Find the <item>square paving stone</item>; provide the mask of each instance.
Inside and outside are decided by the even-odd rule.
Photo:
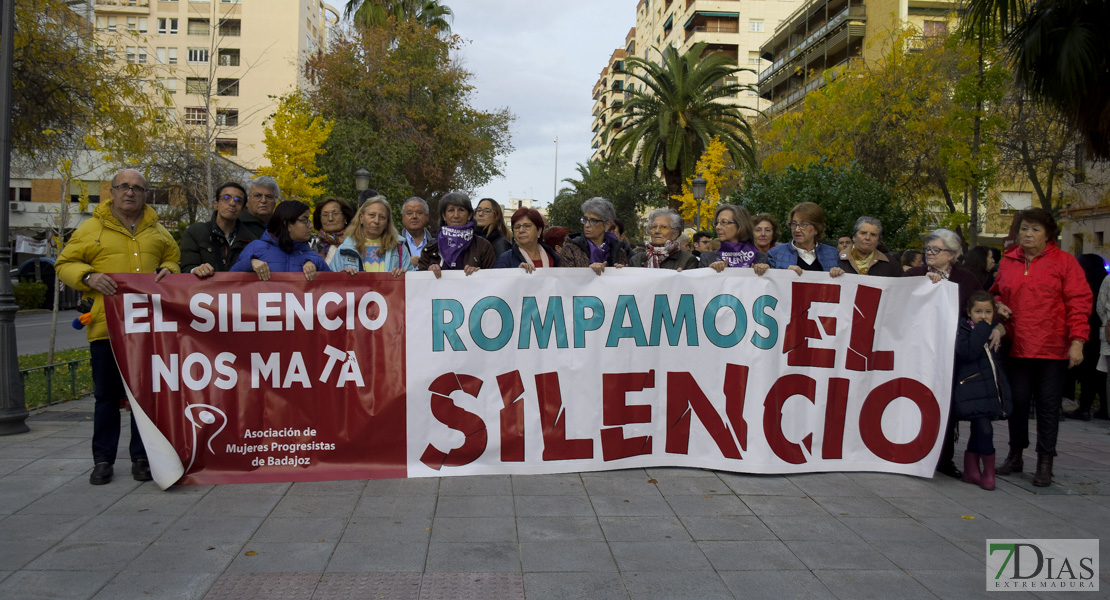
[[[265,543],[252,541],[245,545],[228,568],[228,572],[250,573],[290,573],[294,572],[311,573],[322,573],[338,543]],[[247,555],[246,552],[255,552],[255,555]]]
[[[214,491],[198,499],[188,510],[186,514],[193,515],[211,515],[215,514],[228,517],[268,517],[283,497],[277,494],[264,494],[254,495],[237,492],[231,493],[218,494],[219,489]]]
[[[0,538],[0,571],[14,571],[23,567],[51,548],[56,544],[56,540],[30,540],[8,541]]]
[[[788,548],[811,570],[826,569],[876,569],[887,570],[895,568],[894,564],[871,546],[862,540],[853,542],[839,541],[791,541],[785,542]]]
[[[270,517],[288,517],[292,518],[313,517],[319,518],[332,517],[340,517],[345,518],[350,516],[359,500],[359,496],[354,494],[335,494],[323,496],[313,496],[309,495],[295,496],[286,495],[277,505],[270,514]]]
[[[272,517],[263,521],[260,528],[254,534],[251,539],[258,542],[281,542],[285,543],[306,542],[320,543],[325,542],[338,542],[343,534],[348,519],[341,517],[315,518],[310,517],[300,518],[286,518]]]
[[[221,543],[211,544],[195,542],[156,542],[148,547],[132,562],[127,567],[125,572],[144,573],[222,573],[237,555],[242,547],[241,543]]]
[[[778,541],[724,541],[722,542],[699,542],[698,544],[718,572],[725,571],[757,570],[770,571],[793,570],[806,570],[806,566],[794,555],[786,545]]]
[[[36,540],[52,540],[56,541],[64,538],[90,519],[85,515],[29,515],[19,514],[0,518],[0,539],[7,541]]]
[[[514,503],[516,517],[549,516],[595,516],[595,511],[589,497],[584,495],[546,496],[514,496]]]
[[[367,485],[367,480],[341,480],[335,481],[296,482],[285,492],[285,496],[340,496],[361,495]]]
[[[1003,594],[986,591],[984,566],[972,570],[962,569],[958,570],[948,569],[938,570],[918,569],[909,571],[918,582],[939,598],[946,600],[959,600],[970,599],[991,600],[1003,595],[1006,599],[1025,600],[1036,598],[1037,595],[1024,592],[1007,592]],[[1044,595],[1045,598],[1059,598],[1061,593],[1049,593]]]
[[[645,571],[641,572],[623,572],[626,587],[632,600],[730,600],[734,597],[722,580],[713,572],[667,572]]]
[[[717,571],[719,575],[737,597],[747,600],[779,600],[787,598],[793,598],[809,600],[835,600],[836,596],[814,575],[808,571]]]
[[[599,521],[607,541],[633,542],[638,541],[650,542],[661,541],[691,542],[692,538],[679,518],[671,516],[669,517],[599,517]]]
[[[354,517],[348,522],[341,539],[341,543],[368,543],[373,544],[402,542],[426,544],[430,539],[432,523],[432,518],[399,519],[387,518]]]
[[[797,498],[793,497],[771,496],[754,496],[744,495],[740,497],[754,514],[761,517],[820,517],[829,516],[828,512],[808,497]]]
[[[28,464],[35,461],[37,459],[30,457],[24,457],[22,458],[0,458],[0,476],[7,475],[16,471]]]
[[[37,492],[10,492],[4,491],[0,493],[0,515],[13,514],[28,506],[40,498],[41,494]],[[6,483],[0,478],[0,489],[6,489]]]
[[[586,491],[592,496],[632,495],[645,496],[658,496],[660,492],[656,484],[649,481],[649,477],[645,475],[638,477],[629,477],[625,476],[613,477],[588,476],[582,475]]]
[[[942,542],[942,537],[929,530],[913,519],[908,518],[865,518],[843,517],[839,520],[865,539],[871,541],[881,540],[889,541]]]
[[[929,570],[951,569],[956,570],[981,567],[982,563],[963,549],[947,541],[932,542],[912,541],[871,541],[870,545],[895,564],[908,572],[913,573],[920,569]]]
[[[522,570],[517,543],[500,542],[502,543],[433,543],[429,545],[426,573],[472,573],[479,572],[502,573],[518,573]]]
[[[218,577],[218,573],[126,573],[119,575],[95,596],[93,600],[148,600],[154,598],[161,600],[201,600]]]
[[[436,517],[432,525],[431,541],[434,543],[445,542],[517,542],[516,521],[514,517],[467,517],[463,518],[449,517]]]
[[[153,494],[129,494],[111,505],[105,512],[109,514],[122,515],[149,514],[171,516],[177,516],[184,515],[197,502],[198,497],[192,495],[174,494],[157,495]]]
[[[432,518],[436,512],[437,496],[375,496],[363,495],[359,500],[353,512],[353,517],[394,518],[406,519],[419,518]]]
[[[311,600],[322,578],[319,573],[226,573],[217,578],[204,600]]]
[[[667,477],[663,476],[657,479],[656,485],[658,489],[664,496],[677,495],[703,495],[725,494],[734,495],[731,489],[720,478],[715,476],[700,475],[696,476]]]
[[[960,517],[964,515],[978,516],[977,512],[965,505],[949,498],[926,498],[901,497],[897,498],[890,498],[887,502],[896,507],[908,516],[918,519],[936,517]],[[855,517],[864,515],[851,515]]]
[[[591,495],[591,501],[598,516],[675,516],[674,511],[662,496],[658,494],[648,495],[639,495],[631,493],[617,496],[605,496]]]
[[[435,513],[435,517],[514,517],[514,498],[508,494],[503,496],[440,496]]]
[[[146,548],[147,543],[113,542],[78,542],[63,542],[56,545],[30,563],[25,568],[31,570],[68,570],[81,571],[94,570],[110,572],[121,571]]]
[[[455,496],[459,495],[472,496],[507,496],[512,495],[513,491],[510,475],[486,475],[484,476],[447,477],[440,479],[439,496]]]
[[[792,475],[788,477],[791,482],[810,497],[817,496],[834,496],[867,497],[874,496],[873,492],[841,473],[812,473],[810,474]]]
[[[610,542],[609,545],[621,571],[627,572],[674,571],[703,571],[712,570],[712,566],[698,545],[691,542]]]
[[[604,541],[605,537],[596,517],[523,517],[517,516],[517,533],[520,541],[553,541],[557,540]]]
[[[363,492],[363,496],[434,496],[438,494],[440,478],[413,478],[409,479],[377,479],[369,480]]]
[[[628,600],[628,594],[625,589],[622,577],[618,573],[596,572],[577,572],[543,573],[525,572],[524,579],[526,597],[530,600]]]
[[[114,573],[107,573],[99,571],[43,571],[21,571],[13,574],[0,583],[0,598],[24,600],[44,600],[90,598],[110,580]]]
[[[100,513],[117,502],[117,498],[113,496],[96,496],[56,491],[45,495],[20,510],[19,514],[87,515],[92,516]]]
[[[719,478],[723,481],[736,493],[743,496],[787,496],[800,497],[806,495],[786,477],[779,475],[769,475],[718,473]]]
[[[752,516],[742,517],[685,517],[680,519],[694,540],[778,540],[777,536],[757,517]]]
[[[907,516],[900,508],[884,499],[873,496],[869,497],[837,496],[813,496],[812,499],[829,513],[834,516],[843,517],[903,517]]]
[[[420,600],[456,600],[466,598],[484,599],[493,598],[508,600],[524,599],[523,576],[519,573],[484,572],[468,572],[466,573],[426,573],[421,580]]]
[[[144,513],[136,515],[124,515],[102,514],[87,520],[82,526],[67,537],[67,541],[109,541],[132,542],[150,542],[159,537],[175,521],[176,517]]]
[[[422,576],[418,573],[325,573],[320,579],[312,596],[312,600],[361,600],[365,598],[399,600],[419,600]]]
[[[848,473],[847,476],[880,497],[891,498],[899,497],[940,498],[944,497],[934,486],[931,480],[905,475],[882,473]]]
[[[834,571],[815,571],[815,575],[835,594],[842,598],[851,598],[855,600],[932,600],[935,596],[911,576],[900,570],[836,570]]]
[[[217,543],[244,543],[252,537],[264,519],[245,517],[196,516],[184,516],[179,518],[167,529],[160,539],[164,541],[197,541],[213,545]]]
[[[669,495],[664,497],[675,513],[680,517],[707,516],[748,516],[752,514],[751,510],[736,495],[711,494],[709,495]]]
[[[566,475],[515,475],[511,477],[513,495],[520,496],[547,496],[582,495],[586,493],[584,485],[580,476],[576,474],[568,474]]]
[[[573,572],[596,571],[616,571],[617,567],[607,544],[603,542],[576,541],[521,542],[520,547],[520,555],[523,570],[527,572],[551,572],[560,571]]]
[[[784,541],[803,540],[846,541],[853,542],[861,540],[858,534],[832,516],[819,517],[798,517],[763,517],[763,521],[779,539]]]
[[[336,548],[327,566],[327,573],[359,573],[382,572],[388,573],[409,572],[424,572],[428,551],[427,543],[393,543],[372,544],[360,543],[354,544],[340,543]]]
[[[17,474],[26,475],[40,475],[49,476],[53,475],[75,477],[89,472],[91,468],[90,461],[86,458],[65,459],[53,458],[42,458],[31,461],[20,469]]]

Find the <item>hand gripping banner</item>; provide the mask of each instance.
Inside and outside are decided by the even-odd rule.
[[[121,291],[106,304],[114,349],[160,485],[508,473],[553,473],[669,465],[755,473],[875,471],[931,476],[949,409],[957,314],[955,285],[921,278],[894,279],[771,271],[760,278],[748,269],[673,271],[610,268],[600,278],[588,269],[486,270],[473,275],[412,273],[405,276],[322,274],[313,283],[294,273],[261,283],[252,275],[221,274],[202,282],[191,276],[121,276]]]

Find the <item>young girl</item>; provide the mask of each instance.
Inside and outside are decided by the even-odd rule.
[[[994,302],[991,294],[980,290],[971,294],[967,307],[968,319],[960,324],[956,344],[956,375],[953,392],[954,401],[953,408],[957,419],[970,421],[970,433],[964,457],[963,481],[979,485],[986,490],[995,490],[995,454],[992,419],[1007,419],[1012,409],[1009,384],[1002,369],[997,352],[990,349],[989,342],[994,314]]]

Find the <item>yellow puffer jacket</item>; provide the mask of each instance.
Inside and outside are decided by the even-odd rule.
[[[102,295],[81,281],[85,275],[91,273],[154,273],[164,267],[175,273],[179,272],[180,251],[177,244],[167,230],[159,224],[156,212],[148,206],[133,236],[111,212],[111,199],[96,206],[92,217],[78,228],[63,249],[56,263],[56,274],[63,282],[93,299],[92,320],[86,331],[89,342],[108,338]]]

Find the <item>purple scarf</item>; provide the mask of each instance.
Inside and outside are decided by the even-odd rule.
[[[590,258],[590,263],[607,263],[610,245],[618,242],[616,236],[611,233],[605,233],[604,240],[600,247],[596,246],[593,242],[587,239]]]
[[[750,242],[721,242],[719,252],[721,259],[727,262],[729,267],[751,267],[758,251],[756,247]]]
[[[441,227],[437,236],[438,249],[442,259],[443,267],[449,269],[457,269],[456,263],[461,254],[467,249],[473,240],[475,223],[473,220],[463,226],[455,227],[445,225]]]

